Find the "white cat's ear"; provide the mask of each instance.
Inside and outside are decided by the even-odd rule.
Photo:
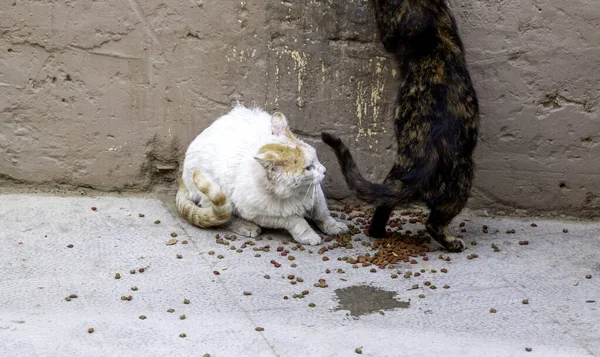
[[[261,154],[257,154],[254,158],[257,162],[261,164],[265,169],[272,169],[274,166],[274,164],[272,160],[267,159],[267,156],[263,153]]]
[[[271,122],[271,124],[272,134],[276,136],[283,136],[287,134],[288,128],[288,123],[286,118],[281,112],[277,112],[272,115]]]

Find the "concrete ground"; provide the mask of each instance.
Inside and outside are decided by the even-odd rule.
[[[355,243],[353,249],[335,249],[326,253],[330,260],[324,262],[316,247],[300,251],[289,250],[296,260],[290,261],[275,249],[290,238],[284,234],[263,234],[262,239],[236,253],[246,239],[239,239],[228,246],[215,243],[215,231],[201,230],[184,222],[156,199],[103,197],[53,197],[37,195],[1,195],[0,200],[0,356],[234,356],[352,356],[358,354],[381,357],[417,356],[600,356],[600,223],[581,223],[544,220],[531,227],[532,221],[470,216],[467,212],[453,223],[452,231],[465,219],[468,251],[450,255],[451,261],[438,260],[439,252],[431,253],[429,262],[419,258],[417,264],[401,263],[393,270],[369,271],[372,267],[356,269],[336,257],[363,255],[365,247]],[[425,269],[420,277],[403,278],[406,271],[416,272]],[[314,287],[319,279],[326,279],[327,287]],[[178,243],[166,245],[174,232]],[[268,244],[270,252],[252,250]],[[481,225],[488,225],[489,234],[482,233]],[[426,279],[438,288],[423,286]],[[473,253],[479,254],[477,259],[466,258]],[[309,290],[303,298],[293,296]],[[492,242],[501,251],[493,252]],[[270,260],[281,263],[277,269]],[[74,293],[78,298],[64,299]],[[517,244],[528,239],[529,245]],[[120,299],[131,295],[132,301]]]

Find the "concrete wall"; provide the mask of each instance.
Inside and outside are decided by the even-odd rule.
[[[390,119],[397,75],[393,61],[384,53],[375,36],[373,12],[367,0],[258,0],[250,1],[208,0],[6,0],[0,2],[0,178],[33,184],[58,183],[102,189],[146,189],[173,181],[186,145],[215,118],[224,113],[236,99],[285,112],[294,129],[313,144],[322,129],[336,130],[348,140],[365,173],[380,181],[389,170],[394,150]],[[485,207],[499,204],[532,209],[597,212],[600,202],[600,7],[597,0],[451,0],[460,27],[472,75],[478,92],[482,111],[481,138],[477,153],[478,172],[472,205]],[[327,188],[332,197],[348,195],[331,153],[318,144],[322,161],[331,168]]]

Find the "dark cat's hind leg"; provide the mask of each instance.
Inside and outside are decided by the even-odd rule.
[[[384,238],[387,234],[386,230],[386,226],[393,208],[394,207],[382,206],[377,206],[371,220],[371,223],[368,229],[368,233],[370,237],[377,238]]]
[[[387,223],[392,212],[395,207],[386,205],[377,206],[373,215],[371,221],[368,231],[369,236],[375,238],[383,238],[387,236],[387,231],[386,229]],[[403,171],[399,167],[395,165],[382,183],[387,184],[385,185],[393,184],[394,181],[400,180],[403,175]],[[404,187],[402,188],[406,191],[408,191],[408,188]]]
[[[432,208],[427,221],[426,226],[427,230],[431,237],[443,246],[449,251],[454,252],[460,252],[465,250],[465,243],[460,239],[455,237],[449,232],[448,227],[451,221],[461,210],[464,204],[447,204],[442,206]]]

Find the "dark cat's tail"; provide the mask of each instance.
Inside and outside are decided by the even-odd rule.
[[[324,143],[331,147],[335,153],[339,163],[346,182],[350,189],[356,193],[358,198],[365,202],[379,206],[383,206],[394,207],[409,200],[412,196],[411,192],[397,188],[391,185],[373,183],[366,180],[360,172],[350,152],[340,138],[333,134],[322,131],[321,137]]]

